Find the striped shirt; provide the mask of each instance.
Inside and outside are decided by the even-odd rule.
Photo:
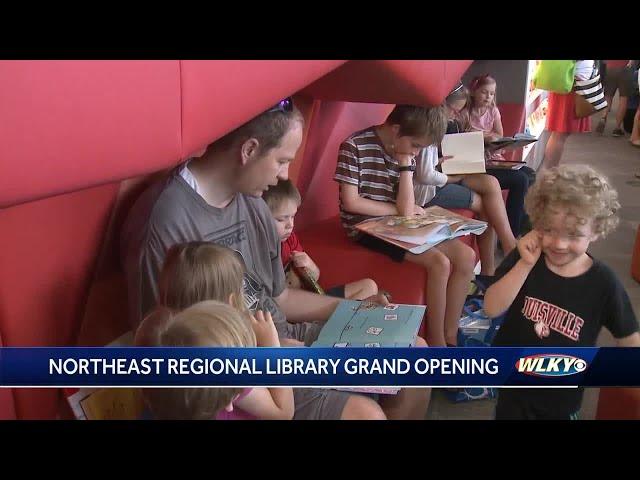
[[[355,133],[345,140],[340,146],[337,165],[334,177],[334,181],[358,186],[358,192],[361,197],[373,200],[394,203],[398,192],[399,174],[397,161],[386,153],[381,140],[373,126]],[[357,232],[352,226],[373,216],[349,213],[345,211],[341,199],[339,203],[341,220],[349,236],[356,236]]]

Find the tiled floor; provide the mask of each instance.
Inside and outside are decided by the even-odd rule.
[[[640,220],[640,178],[633,176],[636,172],[640,173],[640,149],[633,147],[626,137],[612,137],[611,132],[614,127],[614,110],[608,117],[607,127],[603,136],[593,133],[569,136],[562,159],[562,163],[587,163],[605,173],[618,191],[621,205],[621,221],[618,228],[605,239],[593,243],[589,249],[592,254],[612,267],[623,283],[631,300],[636,316],[640,318],[640,284],[633,280],[630,274],[631,252]],[[484,400],[455,404],[448,402],[441,390],[434,389],[429,410],[427,414],[427,419],[493,419],[494,400]],[[588,389],[585,394],[582,411],[580,415],[581,419],[594,419],[597,407],[598,389]],[[600,337],[598,344],[602,346],[613,346],[613,338],[606,330]],[[593,128],[599,118],[593,118]],[[617,99],[614,99],[614,109],[617,105]]]

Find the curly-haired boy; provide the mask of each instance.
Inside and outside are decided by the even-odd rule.
[[[616,338],[618,346],[640,346],[637,321],[623,286],[612,270],[586,252],[590,243],[606,235],[617,226],[619,205],[616,193],[603,175],[586,165],[563,165],[548,170],[529,191],[524,204],[535,229],[519,240],[517,247],[503,262],[496,272],[497,281],[486,291],[484,308],[488,316],[495,317],[507,312],[506,318],[493,342],[493,346],[562,347],[593,347],[603,326]],[[576,419],[582,400],[583,388],[575,389],[504,389],[500,391],[496,412],[496,419]]]

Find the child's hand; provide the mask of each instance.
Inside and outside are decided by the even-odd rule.
[[[447,183],[449,184],[453,183],[457,183],[461,181],[464,177],[464,175],[447,175]]]
[[[386,293],[387,292],[381,291],[378,292],[378,293],[367,298],[363,300],[363,302],[367,302],[384,306],[388,305],[390,303],[389,298]]]
[[[451,155],[447,155],[449,156],[443,156],[439,158],[438,164],[440,165],[446,161],[447,160],[452,159],[455,157]]]
[[[251,317],[252,328],[253,328],[256,338],[257,347],[279,347],[280,343],[277,331],[271,315],[269,312],[263,312],[262,310],[258,310]]]
[[[539,259],[541,252],[541,236],[540,232],[536,230],[533,230],[518,240],[517,247],[521,258],[524,263],[532,267]]]
[[[285,338],[284,338],[280,340],[280,342],[282,347],[305,347],[304,342],[293,339]]]
[[[285,276],[288,288],[302,289],[303,285],[301,280],[299,276],[293,268],[286,270]]]
[[[295,251],[291,253],[291,258],[294,264],[298,268],[306,268],[311,269],[313,268],[313,264],[309,256],[304,252]]]
[[[414,215],[423,215],[425,212],[424,208],[418,205],[415,205],[414,208]]]

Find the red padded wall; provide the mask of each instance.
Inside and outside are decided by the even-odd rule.
[[[4,175],[0,176],[0,207],[11,205],[114,181],[160,169],[177,162],[181,153],[180,108],[180,78],[178,61],[0,61],[0,104],[3,108],[0,126],[1,164]]]
[[[4,388],[0,388],[0,420],[12,420],[16,419],[15,405],[13,395],[12,389]],[[0,334],[0,347],[4,346],[3,345],[2,339]]]
[[[0,333],[5,346],[65,346],[74,344],[86,298],[88,287],[118,186],[111,184],[0,210]],[[18,418],[53,418],[57,415],[59,391],[51,389],[15,389],[14,393]]]
[[[308,138],[297,183],[303,196],[304,201],[296,218],[297,228],[303,229],[313,224],[338,214],[338,184],[332,180],[336,165],[339,146],[342,141],[356,131],[383,122],[394,105],[315,101],[314,113],[309,126]]]

